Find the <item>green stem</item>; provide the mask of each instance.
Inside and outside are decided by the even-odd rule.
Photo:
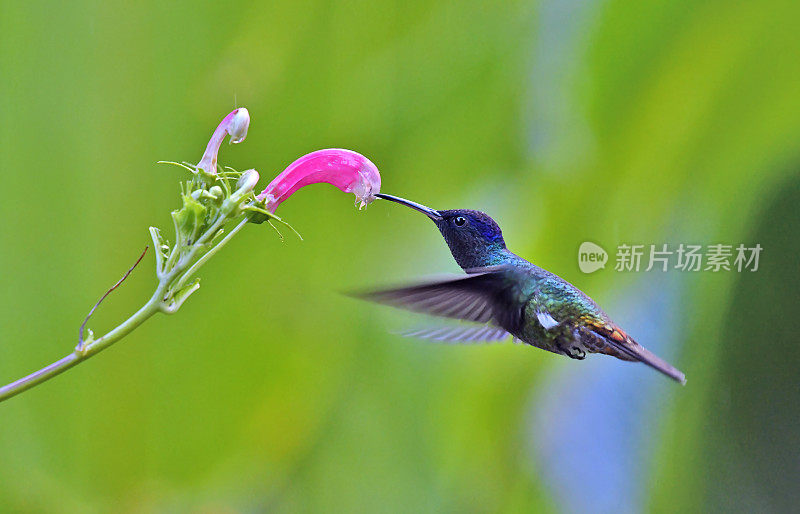
[[[247,224],[249,220],[245,217],[222,239],[205,254],[199,259],[181,276],[172,288],[175,291],[179,291],[197,270],[224,246],[225,246],[230,239]]]
[[[0,388],[0,402],[1,402],[54,377],[105,349],[124,337],[157,312],[173,313],[180,306],[180,302],[172,308],[166,308],[164,301],[165,294],[173,294],[179,291],[196,271],[225,245],[239,231],[249,222],[247,215],[221,240],[184,272],[185,267],[192,261],[205,243],[212,238],[225,223],[232,208],[223,211],[214,223],[195,243],[191,249],[183,258],[179,258],[180,246],[177,242],[166,262],[158,262],[162,267],[159,277],[159,285],[150,300],[128,319],[98,339],[92,340],[63,358],[27,376]],[[156,253],[162,251],[158,246],[158,238],[153,234]],[[179,276],[176,283],[170,284]]]
[[[83,350],[76,350],[63,358],[27,376],[0,388],[0,403],[24,391],[50,379],[107,348],[131,332],[159,310],[160,298],[164,289],[160,286],[148,302],[127,320],[100,338],[90,342]]]

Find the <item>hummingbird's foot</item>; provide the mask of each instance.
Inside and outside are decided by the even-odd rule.
[[[578,347],[574,346],[567,349],[562,349],[565,355],[573,359],[578,360],[584,360],[586,356],[585,351]]]

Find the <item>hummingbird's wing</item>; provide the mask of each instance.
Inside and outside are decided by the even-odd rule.
[[[401,335],[408,337],[412,337],[442,342],[471,343],[490,342],[499,341],[506,339],[511,335],[508,332],[501,328],[490,325],[482,325],[478,326],[449,326],[429,327],[402,332]]]
[[[525,302],[518,285],[519,281],[515,279],[515,270],[503,267],[494,267],[484,272],[473,270],[469,276],[390,289],[365,292],[356,295],[362,298],[396,307],[437,316],[464,320],[485,324],[491,324],[513,334],[518,332],[522,324]]]

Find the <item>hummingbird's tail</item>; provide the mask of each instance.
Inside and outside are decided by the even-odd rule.
[[[618,357],[627,360],[633,360],[641,362],[664,374],[685,386],[686,380],[685,375],[679,370],[651,352],[637,343],[631,337],[626,337],[623,343],[611,337],[607,337],[605,341],[619,353]]]

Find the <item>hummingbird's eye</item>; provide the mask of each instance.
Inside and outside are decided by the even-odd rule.
[[[461,216],[458,216],[454,218],[454,224],[460,227],[465,225],[467,221],[465,217]]]

